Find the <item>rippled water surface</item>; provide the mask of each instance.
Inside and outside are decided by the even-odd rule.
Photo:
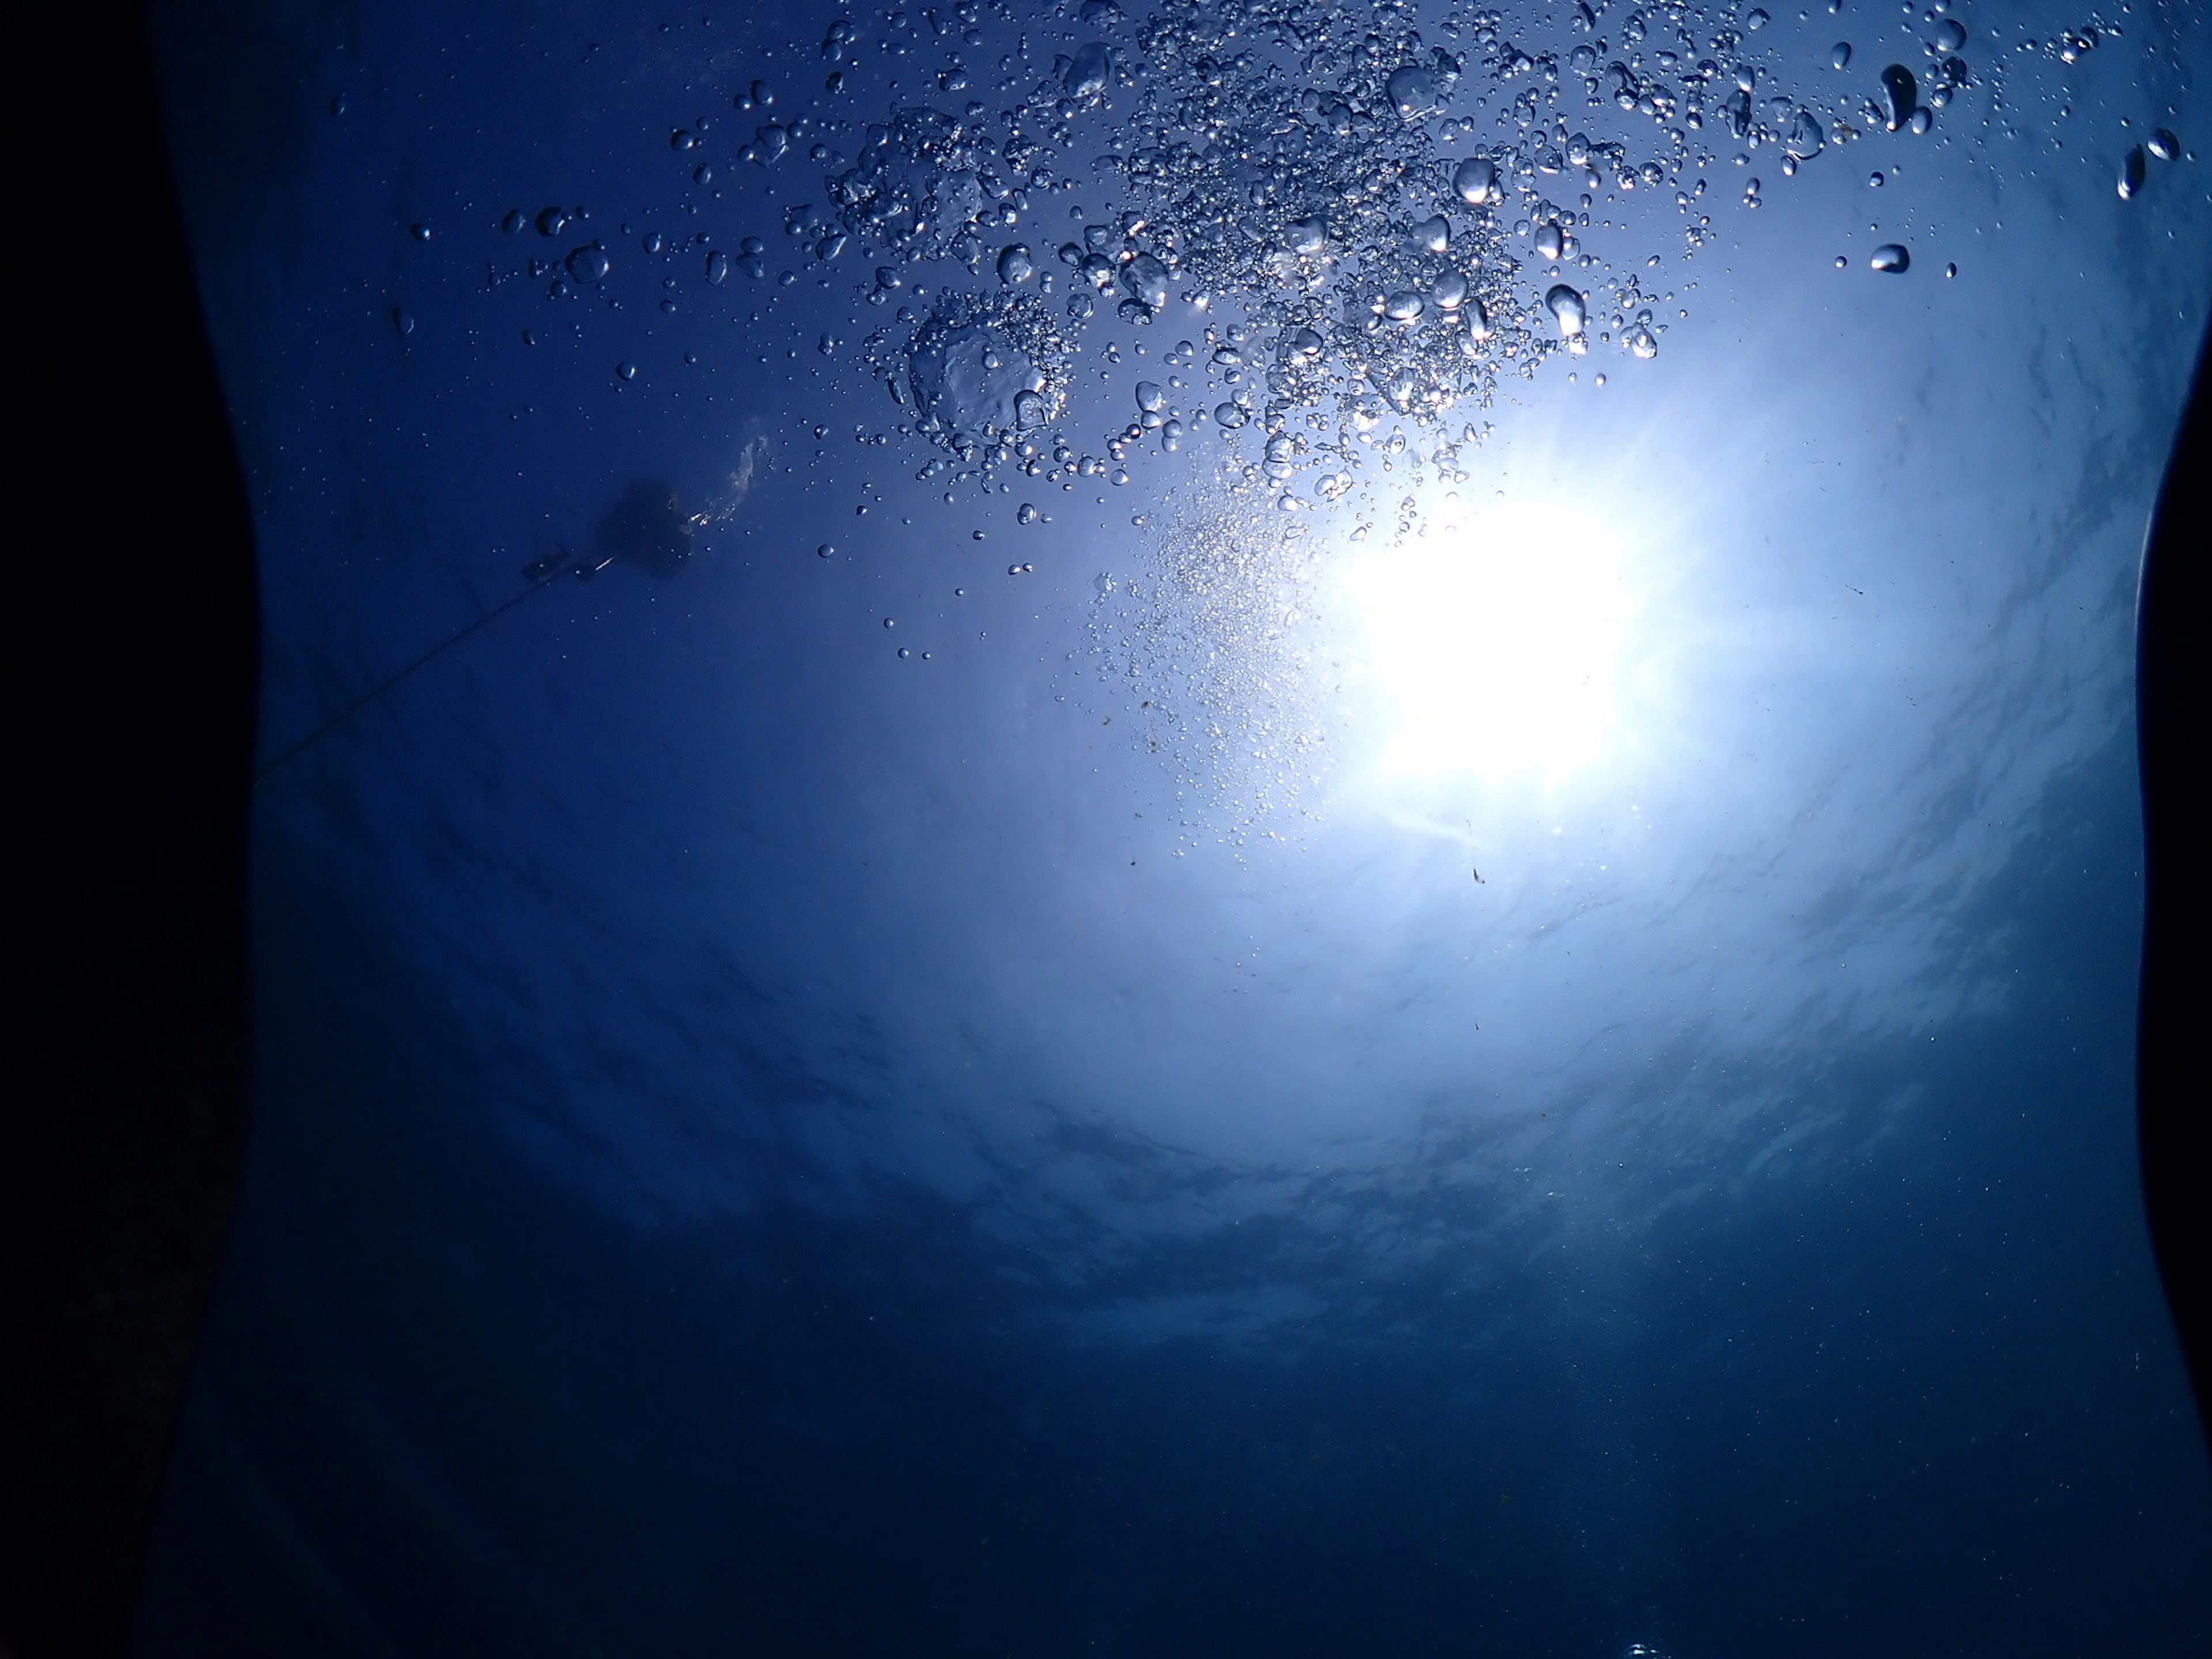
[[[2209,36],[2189,7],[1352,4],[1314,0],[893,5],[884,9],[159,7],[168,112],[205,300],[256,501],[266,642],[256,830],[259,1093],[249,1193],[171,1480],[137,1640],[145,1655],[538,1653],[2193,1655],[2211,1641],[2212,1489],[2142,1231],[2130,1113],[2139,872],[2129,699],[2136,557],[2206,310]]]

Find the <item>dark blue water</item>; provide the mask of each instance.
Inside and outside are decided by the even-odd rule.
[[[1684,192],[1595,173],[1586,293],[1632,271],[1668,331],[1640,357],[1632,306],[1578,356],[1538,306],[1552,277],[1501,207],[1455,221],[1537,363],[1433,420],[1409,405],[1353,434],[1361,389],[1280,390],[1281,415],[1125,445],[1128,483],[960,453],[885,395],[860,337],[1003,297],[994,261],[918,257],[880,305],[872,256],[781,230],[840,163],[743,158],[768,107],[848,154],[909,99],[991,124],[1094,33],[1146,69],[1081,109],[1008,235],[1108,221],[1139,186],[1097,176],[1175,63],[1136,50],[1141,15],[851,14],[860,46],[825,56],[830,14],[635,16],[585,8],[166,18],[172,128],[258,516],[268,641],[256,854],[257,1115],[246,1200],[172,1473],[136,1639],[143,1654],[1404,1653],[1704,1656],[2200,1654],[2211,1641],[2212,1483],[2143,1237],[2130,1121],[2140,838],[2125,694],[2135,554],[2203,313],[2204,185],[2184,158],[2122,202],[2113,179],[2148,128],[2201,113],[2202,28],[2162,12],[2075,51],[2076,17],[2007,18],[1930,134],[1856,130],[1795,167],[1711,131],[1587,98],[1567,52],[1587,36],[1659,88],[1662,9],[1419,22],[1465,56],[1448,152],[1505,148],[1524,87],[1644,155],[1680,132]],[[1103,458],[1141,374],[1194,410],[1243,386],[1171,349],[1299,289],[1304,267],[1206,263],[1191,241],[1158,315],[1071,318],[1051,431]],[[1936,20],[1683,15],[1693,37],[1837,120],[1831,40],[1855,35],[1866,82]],[[1313,444],[1288,480],[1264,473],[1268,421]],[[1431,336],[1364,333],[1357,307],[1321,361]],[[769,246],[762,276],[708,275],[750,234]],[[1353,46],[1407,19],[1316,14]],[[616,509],[674,497],[673,543]],[[1413,125],[1341,137],[1372,165]],[[1865,265],[1890,236],[1915,244],[1905,277]],[[587,209],[556,238],[501,216]],[[1340,276],[1401,256],[1347,243]],[[1561,82],[1500,55],[1557,50]],[[598,242],[605,277],[550,261]]]

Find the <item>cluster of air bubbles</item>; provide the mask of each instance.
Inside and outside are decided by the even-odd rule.
[[[525,267],[556,295],[613,296],[629,249],[662,264],[665,312],[684,267],[709,288],[767,277],[776,258],[847,282],[882,319],[854,352],[834,325],[816,342],[823,356],[863,362],[894,404],[885,422],[936,447],[922,477],[993,487],[1006,470],[1073,490],[1125,483],[1134,453],[1206,448],[1285,514],[1336,501],[1396,466],[1463,476],[1477,410],[1557,356],[1653,358],[1678,307],[1673,270],[1709,245],[1721,199],[1760,208],[1771,183],[1856,140],[1925,134],[1978,79],[1971,27],[1939,0],[1907,22],[1918,50],[1910,64],[1792,37],[1757,6],[1689,0],[1624,5],[1573,0],[1560,12],[1513,17],[1480,0],[1448,0],[1424,15],[1402,1],[1079,0],[1000,58],[988,101],[914,94],[867,121],[832,118],[758,80],[733,90],[734,134],[703,115],[664,131],[676,166],[702,187],[734,159],[809,179],[782,197],[786,256],[761,238],[578,235],[581,209],[514,210],[501,228],[550,240]],[[1136,405],[1087,441],[1066,430],[1078,357],[1096,348],[1117,365],[1124,347],[1152,361],[1131,374]],[[876,46],[870,25],[839,17],[819,40],[832,93]],[[2179,143],[2161,128],[2123,159],[2118,193],[2132,198]],[[976,0],[953,0],[931,32],[976,48],[989,21]],[[2031,46],[2069,64],[2117,31],[2099,21]],[[953,53],[933,92],[953,94],[987,76]],[[1906,247],[1886,242],[1869,262],[1880,273],[1908,270]],[[1740,193],[1708,187],[1739,164]],[[883,21],[925,38],[903,9]]]

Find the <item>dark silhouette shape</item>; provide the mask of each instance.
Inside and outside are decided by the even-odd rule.
[[[592,554],[578,572],[587,578],[615,562],[627,562],[662,580],[674,576],[691,557],[693,526],[680,511],[674,492],[664,483],[650,479],[633,481],[595,527]]]
[[[228,1237],[241,1174],[247,1118],[246,830],[258,671],[253,547],[247,495],[198,302],[161,132],[145,32],[136,5],[76,0],[7,7],[0,15],[0,137],[10,163],[10,207],[42,237],[49,257],[15,270],[37,325],[15,330],[9,356],[19,416],[9,427],[8,664],[12,833],[8,937],[16,1055],[0,1117],[0,1653],[19,1659],[102,1659],[124,1653],[143,1549],[191,1360]],[[120,410],[157,440],[139,443],[117,424]],[[237,25],[210,16],[194,24],[220,40]]]
[[[2208,1438],[2212,1438],[2212,1029],[2208,1027],[2206,986],[2212,985],[2212,826],[2205,775],[2212,744],[2206,641],[2212,623],[2212,340],[2197,360],[2191,391],[2147,538],[2137,613],[2137,717],[2145,840],[2146,913],[2138,1017],[2137,1121],[2142,1188],[2153,1245]]]
[[[589,552],[580,560],[557,543],[556,551],[526,566],[521,573],[530,585],[405,664],[266,762],[253,776],[257,785],[339,726],[431,662],[517,606],[565,568],[588,580],[617,562],[632,564],[662,580],[674,575],[690,557],[692,522],[683,515],[675,495],[664,483],[635,480],[598,523]]]

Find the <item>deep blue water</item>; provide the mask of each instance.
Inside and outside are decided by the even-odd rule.
[[[1350,148],[1476,149],[1526,183],[1522,207],[1445,204],[1514,359],[1412,355],[1470,331],[1364,323],[1358,292],[1316,357],[1499,371],[1439,421],[1370,380],[1311,389],[1267,313],[1310,280],[1355,288],[1397,253],[1349,236],[1337,265],[1206,252],[1200,225],[1158,314],[1059,321],[1045,388],[1072,453],[1107,457],[1139,377],[1192,430],[1174,452],[1148,428],[1114,459],[1131,480],[950,448],[920,430],[930,318],[1035,287],[782,230],[892,107],[1068,124],[1005,234],[1055,240],[1147,198],[1093,159],[1138,149],[1146,89],[1205,88],[1136,45],[1145,12],[164,14],[170,119],[208,307],[254,493],[268,640],[255,842],[256,1119],[246,1194],[171,1475],[136,1639],[145,1654],[1188,1653],[2193,1655],[2212,1644],[2212,1482],[2142,1233],[2130,1123],[2140,866],[2127,715],[2134,560],[2204,313],[2208,192],[2192,151],[2113,186],[2154,125],[2191,141],[2209,42],[2178,11],[2132,15],[2084,53],[2058,14],[1983,18],[1957,99],[1917,138],[1855,106],[1893,56],[1926,76],[1938,17],[1679,15],[1717,58],[1711,117],[1587,96],[1567,54],[1586,38],[1682,100],[1663,9],[1422,14],[1463,63],[1448,117],[1346,128],[1279,178],[1233,180],[1266,214]],[[1595,173],[1577,356],[1540,301],[1554,276],[1510,221],[1559,205],[1543,121],[1519,128],[1513,100],[1550,86],[1591,136],[1675,170],[1656,185]],[[1853,129],[1785,175],[1723,132],[1732,68]],[[1191,413],[1267,382],[1172,348],[1243,315],[1285,378],[1228,433]],[[607,518],[644,481],[700,516],[673,575]],[[1410,15],[1314,9],[1297,73]],[[1083,104],[1051,54],[1110,38],[1130,78]],[[1425,149],[1372,213],[1418,222],[1451,169]],[[814,114],[772,163],[745,160],[764,114]],[[510,599],[514,605],[361,706],[359,699]],[[1268,97],[1261,69],[1221,71],[1241,108]],[[1295,475],[1271,478],[1270,430],[1300,434]],[[1870,270],[1873,246],[1907,240],[1912,269]]]

